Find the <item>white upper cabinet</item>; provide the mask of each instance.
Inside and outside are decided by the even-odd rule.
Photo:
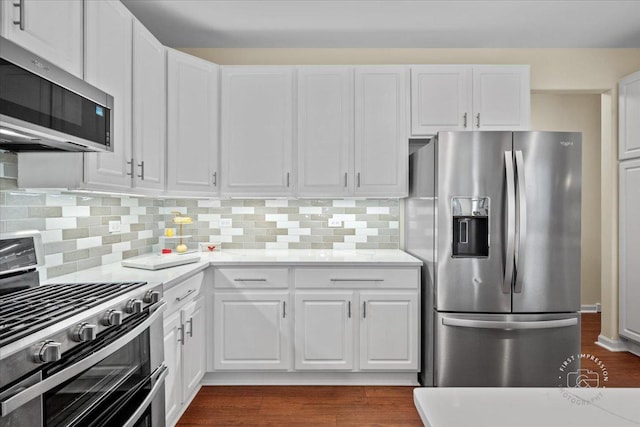
[[[409,85],[408,68],[400,66],[374,66],[370,67],[356,67],[355,72],[355,195],[373,197],[406,197],[408,189],[408,153],[407,116]]]
[[[321,197],[334,196],[338,197],[352,194],[354,181],[353,150],[353,105],[354,101],[353,84],[353,67],[300,67],[297,74],[298,92],[297,140],[298,144],[298,195],[302,197],[314,196]]]
[[[197,196],[214,196],[218,194],[219,175],[218,169],[218,66],[212,63],[172,49],[167,49],[168,77],[168,123],[168,171],[167,193]]]
[[[416,136],[425,135],[433,135],[440,131],[464,130],[471,127],[472,107],[472,67],[468,66],[444,65],[429,65],[411,67],[411,134]]]
[[[530,130],[530,75],[529,66],[505,66],[479,65],[473,67],[473,130]]]
[[[164,46],[139,22],[135,20],[133,34],[133,134],[134,160],[135,164],[133,182],[134,188],[163,191],[165,184],[166,140],[166,55]]]
[[[292,168],[293,148],[292,142],[293,130],[293,67],[223,67],[222,72],[221,174],[222,192],[227,196],[292,196],[295,181],[294,172]]]
[[[132,83],[132,35],[133,17],[120,1],[105,1],[85,1],[86,36],[85,41],[85,81],[114,96],[114,109],[113,113],[114,131],[112,142],[114,149],[113,153],[85,153],[85,184],[92,188],[112,190],[130,190],[132,183],[132,177],[135,172],[131,141]]]
[[[507,65],[503,66],[485,65],[425,65],[411,67],[411,135],[416,137],[434,135],[440,131],[485,130],[530,130],[530,73],[528,65]]]
[[[621,160],[640,157],[640,71],[626,77],[619,82],[619,159]]]
[[[78,77],[83,79],[83,1],[77,0],[2,0],[0,5],[2,13],[1,32],[2,36],[16,43]]]

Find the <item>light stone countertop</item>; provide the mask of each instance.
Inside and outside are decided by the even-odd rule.
[[[388,267],[418,267],[423,264],[420,260],[400,250],[288,250],[284,249],[264,250],[234,250],[217,251],[212,253],[203,253],[199,262],[154,271],[120,266],[120,262],[105,265],[50,279],[43,283],[120,282],[145,281],[151,284],[163,284],[166,289],[211,266],[297,266],[318,267],[322,266],[343,267],[361,267],[365,266]]]

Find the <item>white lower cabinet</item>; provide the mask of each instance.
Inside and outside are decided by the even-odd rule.
[[[360,293],[361,326],[360,331],[360,370],[417,370],[419,366],[418,359],[419,333],[418,329],[420,316],[418,308],[418,296],[416,292],[392,292],[364,291]]]
[[[241,291],[239,292],[217,292],[214,297],[214,369],[219,370],[286,370],[290,368],[290,341],[288,307],[289,292],[274,291]]]
[[[165,363],[168,368],[168,374],[165,380],[165,406],[166,422],[168,426],[174,425],[186,408],[185,406],[197,392],[202,378],[205,372],[205,347],[206,337],[205,326],[204,297],[200,292],[203,280],[203,274],[199,273],[165,292],[165,297],[168,307],[164,317],[164,343]]]
[[[355,329],[356,321],[353,317],[353,310],[356,306],[355,295],[353,291],[330,291],[308,292],[296,292],[295,299],[295,370],[352,370]]]

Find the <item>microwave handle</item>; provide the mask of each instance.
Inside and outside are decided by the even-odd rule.
[[[150,307],[151,315],[128,333],[90,355],[60,372],[35,384],[8,398],[0,402],[0,416],[4,417],[33,399],[43,394],[88,369],[106,357],[123,347],[155,322],[161,318],[162,314],[166,308],[166,304],[163,300]]]
[[[144,413],[147,407],[152,403],[155,398],[157,394],[164,386],[164,381],[168,373],[168,369],[166,365],[163,364],[155,370],[157,371],[153,373],[156,377],[155,382],[146,398],[136,410],[134,414],[123,425],[123,427],[133,427]]]

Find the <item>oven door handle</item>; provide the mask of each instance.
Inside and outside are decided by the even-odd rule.
[[[151,313],[150,316],[125,335],[117,339],[105,347],[98,350],[89,356],[72,365],[60,372],[37,383],[23,390],[0,402],[0,415],[5,416],[30,401],[88,369],[111,354],[123,347],[159,319],[166,308],[166,304],[163,300],[149,307]]]
[[[168,374],[168,370],[167,366],[163,364],[159,366],[151,377],[155,376],[157,378],[151,380],[155,382],[149,393],[145,399],[137,409],[135,413],[131,416],[127,422],[123,424],[123,427],[133,427],[138,421],[155,398],[159,391],[163,389],[165,379]]]

